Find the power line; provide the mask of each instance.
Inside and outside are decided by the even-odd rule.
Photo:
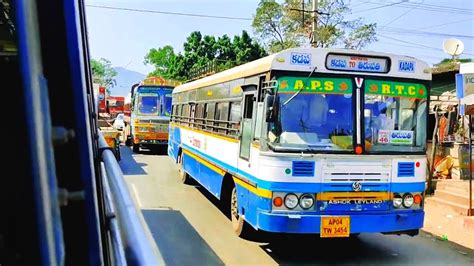
[[[400,42],[414,45],[419,47],[426,48],[439,51],[444,51],[440,48],[437,48],[429,46],[419,44],[411,42],[399,40],[399,39],[386,36],[379,34],[376,35],[378,36],[389,39]]]
[[[424,50],[428,49],[425,47],[421,47],[413,45],[409,45],[397,43],[385,42],[379,42],[381,41],[377,42],[377,43],[381,43],[383,44],[396,46],[405,47],[416,49]],[[429,56],[429,57],[438,58],[438,57]],[[380,37],[384,37],[386,36],[382,36]]]
[[[379,34],[376,35],[378,36],[392,40],[403,43],[405,43],[413,45],[420,47],[429,49],[439,51],[444,51],[443,49],[430,46],[428,46],[420,44],[407,41],[400,40],[396,38],[394,38]],[[474,54],[470,53],[463,52],[465,53],[462,54],[467,55],[474,55]]]
[[[438,37],[448,37],[457,38],[474,39],[473,35],[450,34],[446,33],[441,33],[425,31],[413,30],[401,28],[391,27],[381,27],[380,30],[381,31],[389,33],[394,33],[404,35],[415,35],[419,36]]]
[[[353,14],[369,11],[379,9],[388,7],[400,4],[403,2],[395,2],[397,3],[392,3],[385,5],[377,7],[375,7],[363,10],[359,10],[351,13]],[[369,1],[368,1],[365,3],[373,3]],[[378,4],[377,2],[376,4]]]
[[[360,10],[352,13],[357,13],[364,12],[372,10],[386,7],[394,5],[398,5],[398,7],[403,8],[416,9],[435,12],[439,12],[455,14],[459,14],[470,15],[474,14],[474,10],[470,9],[460,8],[456,8],[444,6],[431,5],[425,4],[419,5],[419,3],[399,2],[389,2],[389,4],[386,3],[388,2],[381,3],[383,2],[366,2],[369,4],[382,5],[379,7],[371,8],[364,10]]]
[[[439,27],[447,25],[459,23],[469,21],[474,21],[474,18],[470,18],[466,19],[460,20],[449,22],[448,22],[440,24],[429,26],[416,29],[416,30],[429,29],[437,27]]]
[[[220,16],[210,15],[198,14],[188,13],[174,12],[151,10],[140,9],[130,8],[115,7],[109,6],[91,5],[87,5],[85,6],[89,7],[114,10],[128,11],[146,13],[152,13],[169,15],[184,16],[194,17],[207,18],[223,19],[234,20],[239,20],[250,21],[253,19],[251,18],[238,17]]]
[[[408,9],[408,10],[397,17],[386,24],[383,26],[385,27],[391,24],[407,14],[413,10],[415,9]],[[418,6],[425,1],[423,0],[421,1],[423,2],[420,2]]]

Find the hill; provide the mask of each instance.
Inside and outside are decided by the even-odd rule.
[[[111,95],[118,96],[127,96],[130,92],[131,86],[136,83],[140,82],[142,80],[147,76],[144,74],[121,67],[116,67],[114,68],[117,72],[117,76],[115,78],[116,82],[116,86],[112,87],[110,90]]]

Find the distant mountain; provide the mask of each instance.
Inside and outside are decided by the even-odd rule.
[[[142,80],[147,76],[144,74],[121,67],[116,67],[114,68],[117,72],[117,76],[115,78],[116,82],[116,86],[112,87],[110,90],[111,95],[120,96],[127,96],[130,92],[131,86],[136,83],[140,82]]]

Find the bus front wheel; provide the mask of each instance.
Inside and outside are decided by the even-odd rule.
[[[230,214],[234,233],[239,237],[246,239],[253,239],[256,232],[245,220],[243,216],[239,215],[238,209],[237,196],[237,191],[235,185],[232,189],[230,201]]]

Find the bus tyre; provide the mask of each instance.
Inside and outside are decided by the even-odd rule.
[[[232,189],[232,191],[230,201],[230,213],[233,230],[236,235],[241,238],[248,239],[252,239],[254,234],[256,231],[245,221],[243,216],[239,215],[238,211],[237,196],[237,191],[235,185]]]
[[[180,154],[178,157],[178,171],[179,177],[182,183],[185,184],[189,184],[190,179],[188,174],[185,172],[183,164],[183,154]]]
[[[132,143],[132,149],[134,153],[138,153],[140,151],[139,147],[140,149],[140,145],[138,144]]]

